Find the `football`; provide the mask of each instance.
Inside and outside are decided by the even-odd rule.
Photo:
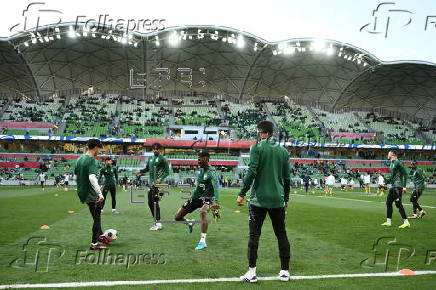
[[[107,237],[110,241],[113,241],[117,239],[118,237],[118,231],[114,229],[109,229],[105,231],[104,230],[103,236]]]

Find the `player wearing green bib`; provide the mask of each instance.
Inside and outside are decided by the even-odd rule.
[[[117,169],[115,165],[116,160],[111,160],[113,159],[109,158],[105,160],[105,162],[106,166],[101,169],[100,172],[100,178],[104,178],[104,184],[103,188],[102,193],[106,201],[107,194],[109,190],[111,194],[112,206],[112,214],[116,214],[120,213],[116,210],[116,185],[118,182],[118,173]],[[105,204],[105,201],[103,201],[102,212]]]
[[[165,157],[161,156],[162,146],[160,143],[154,143],[152,147],[154,155],[149,158],[145,168],[135,173],[139,176],[148,172],[149,174],[149,182],[148,182],[150,189],[148,193],[148,205],[151,212],[155,220],[155,224],[149,230],[155,231],[163,229],[162,225],[163,224],[159,222],[161,218],[159,202],[161,197],[159,193],[158,187],[154,186],[157,184],[161,184],[169,174],[169,166],[168,162]]]
[[[410,171],[410,175],[413,183],[414,185],[414,189],[410,199],[411,203],[412,201],[413,209],[413,215],[409,217],[413,219],[420,218],[424,217],[427,213],[421,208],[418,202],[418,200],[422,194],[425,188],[425,176],[422,169],[418,168],[417,167],[417,163],[413,162],[411,166],[412,170]]]
[[[92,238],[90,249],[93,250],[105,249],[106,247],[99,245],[98,242],[102,242],[106,244],[111,243],[102,235],[101,222],[101,211],[104,198],[99,186],[97,177],[98,173],[98,169],[97,162],[95,158],[99,153],[101,148],[103,147],[101,141],[97,139],[90,139],[87,143],[88,149],[85,155],[83,155],[77,160],[74,172],[77,178],[77,193],[79,198],[82,203],[86,203],[88,205],[90,213],[93,219]]]
[[[192,225],[185,218],[186,215],[200,208],[201,230],[201,237],[199,242],[195,248],[195,250],[200,250],[207,247],[206,238],[208,227],[208,222],[207,215],[210,209],[214,210],[214,211],[219,209],[219,200],[218,179],[217,174],[215,169],[210,167],[209,162],[210,154],[206,151],[201,151],[198,156],[198,163],[200,167],[200,173],[197,181],[197,185],[191,197],[177,212],[175,218],[176,221],[186,221],[192,233]]]
[[[386,180],[386,184],[392,184],[388,194],[386,202],[387,212],[387,218],[386,222],[381,225],[390,227],[392,218],[393,208],[393,202],[398,209],[400,214],[404,221],[402,225],[398,227],[402,229],[405,228],[410,227],[402,202],[402,193],[406,191],[407,177],[407,172],[402,162],[398,159],[396,151],[389,151],[388,158],[391,162],[390,167],[390,176]]]
[[[290,245],[287,237],[285,221],[290,189],[290,178],[289,155],[287,150],[283,147],[279,146],[272,138],[274,130],[274,126],[272,122],[268,121],[262,121],[257,125],[259,142],[252,146],[250,150],[250,160],[249,169],[244,179],[244,185],[237,198],[237,204],[243,207],[245,194],[252,186],[249,205],[249,230],[248,255],[249,269],[244,276],[240,276],[241,280],[248,282],[257,282],[256,271],[257,252],[262,226],[267,214],[268,214],[271,220],[274,231],[278,241],[279,253],[281,264],[281,270],[279,273],[279,279],[283,281],[289,281],[290,277],[289,272],[290,250]]]

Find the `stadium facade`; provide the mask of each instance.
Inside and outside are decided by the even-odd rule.
[[[405,117],[427,123],[434,121],[436,106],[436,66],[431,63],[415,61],[383,62],[372,54],[353,45],[332,40],[323,40],[307,38],[270,42],[249,33],[225,27],[211,26],[187,26],[170,28],[149,34],[144,34],[88,25],[77,25],[73,23],[63,23],[26,31],[0,40],[0,92],[3,97],[22,96],[43,98],[50,95],[72,94],[90,87],[100,91],[117,92],[129,96],[184,95],[223,96],[234,101],[289,98],[303,104],[316,104],[326,110],[352,109],[357,110],[383,110],[396,113],[398,117]]]

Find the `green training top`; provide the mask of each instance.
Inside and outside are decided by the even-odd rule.
[[[155,179],[160,179],[163,181],[169,174],[169,165],[166,159],[166,158],[161,155],[156,156],[152,155],[148,160],[145,168],[139,171],[143,174],[149,172],[149,184],[155,184]],[[156,178],[155,175],[155,171],[156,173]]]
[[[414,185],[415,190],[424,190],[425,186],[425,176],[422,169],[418,168],[414,169],[412,168],[411,172],[410,170],[410,175],[413,183]]]
[[[218,179],[216,171],[214,168],[201,168],[197,183],[196,189],[194,191],[192,195],[192,199],[203,197],[207,197],[212,198],[212,201],[218,203],[219,201]]]
[[[402,187],[402,188],[406,187],[407,183],[407,179],[408,177],[407,172],[405,167],[401,161],[397,159],[398,160],[391,161],[390,168],[390,175],[386,180],[386,184],[392,184],[392,187]]]
[[[83,155],[77,160],[74,172],[77,177],[77,193],[79,197],[81,202],[84,203],[95,202],[98,196],[98,195],[93,188],[89,180],[89,175],[93,174],[98,175],[97,162],[94,158],[86,154],[87,155]]]
[[[105,185],[114,185],[118,183],[118,174],[117,169],[113,166],[109,166],[107,165],[100,170],[100,178],[104,177],[105,181],[104,182]]]
[[[250,204],[260,207],[267,208],[279,208],[284,207],[284,202],[288,202],[289,198],[290,184],[290,176],[289,155],[287,150],[279,145],[272,139],[265,139],[250,147],[250,162],[248,171],[244,179],[243,186],[238,196],[244,196],[254,182],[251,192],[250,199]]]

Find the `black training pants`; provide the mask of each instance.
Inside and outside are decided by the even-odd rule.
[[[263,208],[252,205],[250,205],[249,230],[249,235],[248,250],[247,254],[249,262],[249,267],[255,267],[256,265],[259,240],[263,223],[267,213],[269,214],[272,223],[273,229],[278,241],[279,254],[281,263],[281,270],[289,270],[290,252],[290,245],[287,236],[285,222],[285,208]]]
[[[412,202],[413,206],[413,211],[416,215],[417,211],[422,211],[422,209],[418,203],[418,200],[420,196],[421,196],[423,192],[422,190],[417,189],[415,190],[414,190],[411,196],[410,201]]]
[[[116,209],[116,185],[114,184],[110,185],[104,185],[102,192],[104,199],[102,207],[103,209],[105,204],[108,191],[110,191],[111,195],[112,207],[112,209]]]
[[[93,202],[91,203],[87,203],[91,214],[93,219],[92,236],[92,243],[97,243],[97,240],[100,235],[102,235],[101,222],[101,216],[102,202]]]
[[[160,213],[160,209],[159,202],[160,200],[159,195],[159,191],[157,187],[153,186],[152,185],[148,193],[148,205],[151,212],[156,221],[159,221],[161,218]]]
[[[387,218],[391,219],[392,217],[393,212],[393,208],[392,204],[395,203],[396,207],[397,207],[402,218],[405,219],[407,218],[404,208],[402,204],[402,194],[403,188],[399,187],[392,187],[389,191],[386,202],[387,210]]]

